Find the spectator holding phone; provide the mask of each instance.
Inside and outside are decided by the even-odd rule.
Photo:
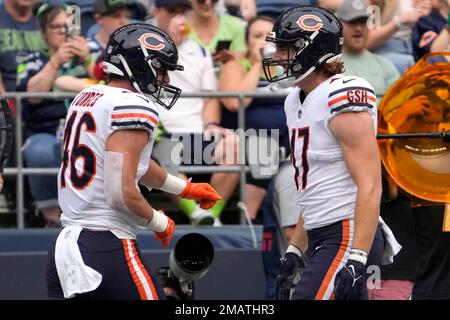
[[[233,58],[243,57],[246,51],[245,38],[245,32],[244,21],[238,18],[224,14],[220,14],[216,11],[215,6],[217,0],[190,0],[193,9],[188,22],[192,29],[190,34],[190,38],[209,49],[213,56],[214,64],[217,66]],[[227,49],[227,43],[223,42],[218,48],[219,41],[231,41]]]
[[[38,18],[42,34],[48,47],[48,53],[32,53],[17,68],[18,78],[17,91],[38,92],[50,92],[56,90],[65,90],[78,91],[89,85],[84,79],[89,75],[87,74],[89,53],[85,39],[76,35],[69,37],[67,23],[69,17],[66,11],[66,6],[53,6],[45,3],[36,8],[35,14]],[[35,99],[24,100],[24,119],[27,129],[26,133],[27,139],[24,145],[24,159],[28,167],[59,167],[60,161],[60,145],[56,138],[56,132],[61,120],[65,118],[67,110],[64,102],[47,99]],[[57,183],[55,175],[34,175],[29,177],[31,191],[38,209],[42,211],[48,227],[59,225],[59,209],[57,199]]]
[[[204,165],[213,163],[220,165],[237,165],[237,156],[238,140],[237,135],[219,126],[220,118],[220,107],[218,99],[206,98],[181,98],[170,110],[160,110],[159,117],[164,129],[164,135],[170,137],[181,136],[183,141],[183,165],[190,165],[198,160]],[[179,57],[179,63],[184,66],[184,72],[169,72],[171,83],[186,92],[194,93],[203,92],[213,92],[217,90],[217,80],[215,76],[211,55],[208,50],[188,37],[187,16],[191,6],[189,0],[155,0],[154,7],[152,11],[154,18],[152,23],[168,33],[177,45]],[[178,198],[177,201],[180,208],[190,219],[193,224],[212,225],[220,226],[220,217],[227,201],[231,196],[239,181],[239,173],[215,172],[209,178],[209,182],[222,198],[213,207],[206,211],[199,208],[195,201]],[[214,146],[214,159],[209,159],[203,155]],[[202,144],[193,146],[197,142]],[[230,156],[231,152],[237,153]],[[228,155],[227,150],[231,150]],[[226,160],[231,160],[229,164]]]
[[[266,37],[271,33],[274,21],[270,16],[257,16],[249,20],[245,35],[248,51],[245,57],[228,61],[223,67],[219,82],[219,91],[229,91],[234,92],[239,91],[250,92],[266,88],[269,84],[265,77],[262,63],[263,57],[269,57],[276,49],[265,41]],[[279,129],[279,144],[289,151],[289,138],[283,106],[284,98],[244,98],[246,129],[266,130]],[[251,219],[255,219],[266,193],[270,178],[262,179],[255,179],[249,175],[247,179],[245,202]],[[221,99],[223,105],[222,114],[222,125],[226,128],[237,129],[237,112],[239,108],[239,100],[235,98],[225,98]]]

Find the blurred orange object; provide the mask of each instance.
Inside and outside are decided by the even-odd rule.
[[[183,28],[181,32],[182,35],[184,36],[188,36],[191,32],[191,28],[189,24],[185,23],[183,26]]]
[[[89,78],[83,78],[84,81],[89,85],[93,85],[98,83],[98,80],[97,79]]]
[[[384,96],[379,106],[379,133],[389,134],[404,133],[424,133],[439,132],[448,129],[450,120],[450,62],[432,62],[428,59],[438,56],[450,57],[450,52],[429,54],[420,60],[394,84]],[[415,198],[438,203],[450,203],[450,144],[438,139],[420,138],[422,139],[394,139],[378,140],[383,164],[396,184]]]

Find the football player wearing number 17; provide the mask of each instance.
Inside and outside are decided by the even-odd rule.
[[[137,228],[151,229],[164,246],[168,246],[175,229],[174,222],[162,212],[152,208],[138,190],[138,183],[150,188],[156,188],[185,198],[199,201],[202,208],[207,209],[214,205],[220,198],[211,186],[203,183],[197,184],[170,175],[150,159],[158,120],[158,104],[170,110],[182,91],[169,83],[168,71],[182,71],[183,67],[178,64],[178,52],[173,40],[162,30],[147,24],[130,24],[116,30],[109,39],[104,62],[108,85],[95,85],[78,93],[68,111],[64,140],[64,154],[58,178],[59,204],[62,209],[61,222],[64,227],[48,254],[47,279],[48,296],[52,299],[76,298],[83,299],[131,299],[152,300],[164,298],[164,294],[148,264],[144,260],[135,241]]]
[[[366,280],[367,266],[380,264],[385,244],[378,224],[381,193],[381,166],[376,139],[377,117],[376,99],[373,88],[366,80],[355,76],[342,76],[343,65],[339,58],[343,46],[342,24],[333,14],[319,7],[299,6],[290,9],[280,15],[273,28],[272,33],[266,40],[275,43],[276,51],[273,57],[262,62],[269,81],[284,81],[296,88],[285,99],[285,109],[291,144],[291,159],[295,173],[292,181],[295,185],[300,216],[284,258],[278,278],[279,298],[284,299],[367,299]],[[297,285],[293,281],[298,269],[305,267],[305,261],[309,261]],[[301,256],[307,245],[307,259]],[[303,243],[305,229],[308,244]]]

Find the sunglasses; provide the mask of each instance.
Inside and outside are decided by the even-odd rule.
[[[49,24],[48,27],[50,29],[53,31],[58,31],[56,30],[66,32],[68,29],[67,25],[65,24]]]
[[[205,4],[206,0],[196,0],[198,4],[202,4],[201,5]],[[211,0],[212,3],[216,3],[219,1],[217,0]]]

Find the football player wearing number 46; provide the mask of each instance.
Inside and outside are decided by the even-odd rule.
[[[376,99],[373,88],[366,80],[355,76],[342,76],[343,66],[340,57],[343,43],[342,24],[333,14],[319,7],[299,6],[290,9],[279,16],[267,41],[275,43],[276,51],[273,57],[263,61],[266,77],[272,81],[282,81],[295,88],[284,101],[291,146],[291,159],[295,172],[292,183],[295,183],[298,208],[300,217],[284,258],[278,278],[279,299],[367,299],[366,280],[367,266],[380,264],[383,252],[384,242],[378,223],[381,192],[381,166],[376,139],[377,117]],[[299,269],[304,269],[297,285],[294,280]],[[307,246],[306,259],[302,256]]]
[[[78,93],[68,111],[64,140],[64,154],[58,178],[59,203],[62,210],[61,221],[63,229],[49,252],[47,271],[48,296],[52,299],[76,298],[85,299],[137,299],[152,300],[164,298],[164,294],[155,276],[141,255],[136,240],[137,228],[151,229],[164,246],[168,246],[175,230],[174,222],[162,212],[151,207],[141,194],[137,186],[138,182],[149,188],[156,188],[185,198],[199,201],[202,208],[208,209],[221,199],[210,185],[202,183],[197,184],[170,175],[150,159],[158,120],[157,104],[168,109],[174,104],[182,90],[169,84],[168,71],[182,71],[183,67],[177,64],[178,54],[175,44],[167,34],[158,28],[145,24],[130,24],[116,30],[109,39],[104,62],[108,85],[95,85]]]

